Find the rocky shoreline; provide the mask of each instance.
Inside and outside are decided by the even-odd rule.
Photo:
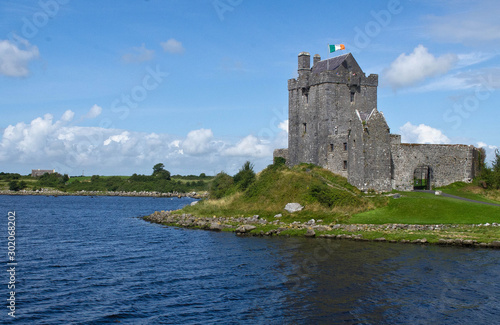
[[[76,192],[65,192],[57,190],[43,189],[34,191],[28,190],[13,191],[7,190],[1,190],[0,195],[33,195],[56,196],[112,196],[135,197],[164,197],[169,198],[178,197],[176,198],[188,197],[198,199],[204,198],[208,195],[205,193],[200,193],[194,192],[186,193],[170,192],[172,193],[150,192],[146,191],[136,192],[108,191],[84,191],[84,190]]]
[[[189,214],[179,214],[174,211],[158,211],[142,218],[150,222],[164,225],[218,231],[230,231],[239,236],[290,236],[290,231],[295,231],[294,235],[312,238],[319,238],[345,240],[366,241],[412,244],[418,244],[422,245],[431,244],[450,246],[491,248],[500,249],[500,239],[489,242],[479,242],[478,240],[462,238],[441,238],[437,241],[429,241],[425,238],[425,234],[447,235],[459,230],[466,232],[474,228],[487,229],[491,227],[500,227],[499,223],[471,225],[450,225],[446,224],[426,225],[396,224],[385,224],[381,225],[369,224],[322,224],[322,220],[317,220],[312,219],[306,222],[295,221],[291,223],[280,222],[280,215],[275,216],[275,220],[269,221],[258,216],[229,218],[225,217],[199,217]],[[370,233],[384,233],[390,235],[398,232],[403,234],[414,235],[422,234],[421,238],[411,240],[407,239],[394,240],[383,237],[371,238]],[[267,228],[267,231],[259,230],[259,228]]]

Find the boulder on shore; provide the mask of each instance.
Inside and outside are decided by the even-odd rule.
[[[256,228],[256,226],[250,225],[242,225],[237,228],[236,227],[236,232],[239,233],[245,233],[249,232],[254,229]]]
[[[284,209],[289,212],[292,213],[300,211],[305,207],[303,206],[298,203],[287,203]]]

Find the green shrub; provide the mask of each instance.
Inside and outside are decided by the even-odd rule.
[[[216,175],[212,182],[209,193],[210,193],[210,197],[218,199],[223,197],[229,194],[234,184],[234,180],[231,176],[224,172],[220,172],[220,173]]]
[[[235,183],[238,188],[244,191],[245,190],[254,182],[256,178],[254,170],[253,171],[254,166],[248,161],[247,161],[233,178]]]

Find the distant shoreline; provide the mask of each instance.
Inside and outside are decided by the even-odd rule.
[[[134,197],[164,197],[169,198],[178,197],[176,198],[188,197],[196,199],[200,199],[205,197],[208,195],[205,193],[199,193],[195,192],[185,193],[180,193],[174,192],[170,193],[150,192],[145,191],[137,192],[107,191],[86,191],[70,192],[66,192],[55,190],[30,191],[24,190],[18,191],[0,190],[0,195],[7,195],[30,196],[111,196]]]

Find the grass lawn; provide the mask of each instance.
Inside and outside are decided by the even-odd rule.
[[[437,188],[445,193],[466,198],[479,201],[494,203],[500,204],[500,196],[498,195],[498,191],[492,190],[485,190],[475,185],[465,183],[461,182],[457,182],[444,187]]]
[[[386,207],[357,214],[353,216],[349,219],[349,223],[358,223],[379,224],[392,223],[415,224],[472,224],[500,222],[500,207],[478,204],[435,195],[430,193],[408,192],[402,192],[402,197],[398,199],[391,199]]]

